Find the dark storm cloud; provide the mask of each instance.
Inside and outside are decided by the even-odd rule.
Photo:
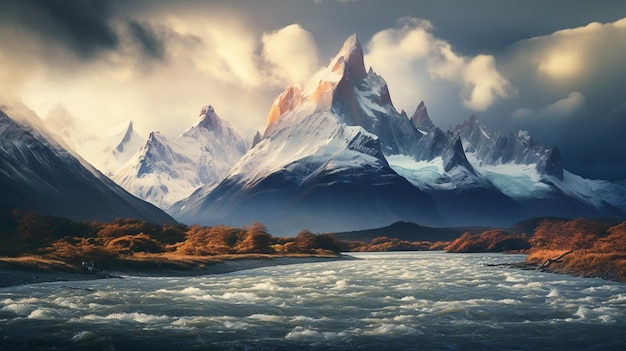
[[[0,3],[0,17],[3,22],[18,26],[39,38],[48,45],[62,45],[78,56],[86,58],[92,56],[101,50],[108,50],[117,48],[119,44],[119,38],[110,22],[113,15],[113,10],[110,2],[102,0],[87,0],[83,1],[63,0],[5,0]]]
[[[71,52],[78,58],[84,60],[94,59],[99,53],[110,51],[121,51],[123,44],[123,36],[129,36],[131,41],[136,43],[142,55],[142,59],[148,58],[162,60],[165,55],[165,44],[156,26],[144,21],[138,21],[123,13],[125,9],[124,4],[116,1],[102,0],[2,0],[0,4],[0,26],[11,30],[21,36],[27,35],[24,40],[34,40],[40,48],[54,52],[59,49]]]
[[[163,41],[158,36],[153,27],[146,23],[141,23],[137,21],[131,20],[128,23],[129,30],[134,39],[138,42],[143,52],[149,57],[161,60],[165,57],[165,49]]]

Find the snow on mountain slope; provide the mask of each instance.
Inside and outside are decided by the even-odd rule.
[[[365,72],[360,44],[354,35],[348,39],[338,54],[327,67],[316,74],[303,89],[296,86],[289,87],[277,97],[268,116],[268,126],[262,139],[250,150],[218,185],[201,188],[188,198],[174,205],[168,212],[184,221],[206,223],[248,224],[256,220],[266,223],[270,229],[279,234],[294,234],[303,227],[319,231],[344,229],[365,228],[403,219],[436,224],[439,218],[432,200],[391,169],[383,154],[383,144],[380,137],[362,125],[366,125],[374,130],[388,126],[378,120],[390,120],[400,115],[389,116],[391,99],[385,98],[386,85],[371,71]],[[406,147],[390,132],[388,148],[392,150]]]
[[[521,131],[506,137],[479,124],[475,117],[445,133],[433,124],[422,101],[411,118],[393,108],[386,82],[371,69],[365,70],[362,48],[356,37],[351,36],[326,68],[316,73],[304,87],[290,86],[276,98],[269,112],[267,127],[264,133],[221,182],[200,188],[187,198],[173,205],[168,212],[180,220],[193,223],[243,225],[256,220],[263,222],[277,234],[293,234],[302,227],[317,231],[336,230],[352,230],[383,225],[399,220],[448,225],[509,225],[532,216],[587,216],[624,215],[617,205],[621,200],[606,201],[592,192],[609,189],[610,185],[592,184],[563,170],[558,150],[535,143],[527,132]]]
[[[71,113],[61,105],[55,104],[45,115],[43,120],[48,129],[54,130],[63,140],[69,146],[104,174],[110,176],[133,156],[145,142],[145,137],[136,131],[131,120],[123,122],[113,127],[105,133],[99,134],[89,130],[87,126],[81,125]]]
[[[78,220],[91,220],[110,221],[116,218],[138,218],[157,223],[176,223],[173,219],[159,209],[131,195],[110,180],[52,136],[35,113],[18,101],[1,101],[0,106],[0,186],[2,194],[0,207],[5,210],[19,209],[23,211],[35,211],[41,214],[57,216]]]
[[[478,160],[487,165],[503,165],[511,163],[516,164],[535,164],[538,172],[563,179],[563,167],[559,152],[555,147],[547,148],[534,142],[528,132],[521,130],[508,136],[508,137],[499,132],[491,130],[480,124],[478,120],[475,116],[471,116],[470,119],[457,126],[453,131],[461,137],[465,150],[469,153],[475,153]]]
[[[201,111],[198,122],[176,138],[169,139],[158,132],[151,133],[148,139],[138,152],[133,155],[130,160],[113,174],[112,179],[133,194],[162,208],[166,209],[175,202],[189,195],[200,186],[217,182],[235,164],[248,149],[251,142],[236,130],[232,125],[218,116],[212,106],[204,106]]]

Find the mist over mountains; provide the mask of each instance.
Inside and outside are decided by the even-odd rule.
[[[185,223],[243,225],[258,221],[265,223],[270,231],[279,235],[294,234],[305,228],[315,231],[345,231],[385,226],[400,220],[434,226],[498,225],[507,226],[524,219],[539,216],[579,217],[626,216],[626,183],[584,179],[567,171],[557,147],[540,145],[524,130],[506,136],[483,125],[475,115],[445,132],[431,121],[425,102],[419,102],[413,115],[395,109],[386,81],[363,63],[363,50],[357,36],[348,38],[336,56],[304,86],[289,86],[275,100],[269,111],[265,131],[249,138],[218,116],[211,104],[202,108],[197,123],[175,138],[153,131],[145,141],[134,129],[131,121],[114,133],[99,137],[103,157],[91,155],[91,159],[110,160],[99,163],[101,170],[132,194],[162,208],[177,220]],[[68,148],[81,149],[78,133],[62,126],[70,126],[71,117],[60,108],[44,118],[47,127],[58,130],[57,137],[64,140]],[[4,147],[2,152],[12,155],[21,151]],[[13,180],[4,181],[8,189]]]
[[[44,127],[42,122],[35,113],[19,102],[13,101],[1,101],[0,106],[0,189],[2,195],[0,202],[0,211],[35,211],[40,214],[68,218],[74,220],[88,220],[111,221],[117,218],[137,218],[156,223],[177,223],[174,219],[158,208],[133,196],[112,181],[71,150],[69,146],[60,142]]]

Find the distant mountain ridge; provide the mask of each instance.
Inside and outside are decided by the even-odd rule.
[[[199,187],[217,182],[246,152],[250,147],[251,142],[228,122],[220,118],[211,105],[202,106],[197,123],[175,138],[170,139],[158,132],[152,132],[139,151],[132,156],[126,164],[113,173],[112,179],[133,194],[162,208],[166,209],[176,201],[188,196]]]
[[[80,124],[74,116],[62,105],[56,104],[45,113],[43,121],[47,128],[55,132],[70,148],[74,150],[104,174],[110,176],[123,165],[138,151],[145,141],[145,137],[140,134],[135,128],[132,120],[126,120],[104,132],[100,133],[89,129],[85,126]]]
[[[117,218],[135,218],[157,223],[177,223],[174,219],[158,208],[131,195],[70,150],[68,146],[59,143],[45,128],[35,113],[19,102],[5,102],[0,104],[0,190],[2,194],[0,201],[0,209],[7,210],[35,211],[40,214],[62,217],[80,221],[87,220],[111,221]]]

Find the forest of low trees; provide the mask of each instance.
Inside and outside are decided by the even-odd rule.
[[[626,222],[580,218],[571,220],[550,218],[537,221],[523,230],[492,229],[479,234],[466,233],[451,242],[409,241],[382,235],[369,241],[340,241],[331,233],[316,234],[304,229],[292,237],[274,237],[261,222],[240,228],[221,225],[212,226],[158,225],[135,219],[118,219],[110,223],[90,222],[76,222],[66,219],[38,215],[31,212],[0,212],[0,256],[13,257],[31,255],[58,260],[75,265],[85,261],[103,262],[123,258],[151,255],[171,258],[180,257],[201,257],[250,254],[269,255],[337,255],[341,252],[408,251],[443,250],[449,252],[506,252],[527,253],[527,263],[540,265],[568,253],[552,266],[553,270],[561,270],[578,274],[626,281]]]
[[[568,220],[555,218],[541,220],[529,233],[515,233],[503,230],[492,230],[473,235],[466,233],[445,247],[446,252],[519,252],[528,254],[526,262],[550,271],[567,273],[584,276],[599,277],[615,280],[626,281],[626,222],[609,219],[595,219],[581,218]]]
[[[281,238],[272,236],[261,223],[254,223],[249,226],[238,228],[220,225],[215,226],[157,225],[136,219],[118,219],[110,223],[92,222],[74,222],[66,219],[37,215],[31,212],[21,213],[15,211],[11,213],[0,213],[0,256],[15,257],[26,255],[37,255],[48,258],[68,261],[75,264],[85,261],[103,261],[140,254],[162,254],[186,256],[207,256],[249,254],[263,254],[278,255],[299,254],[336,255],[346,247],[330,233],[314,234],[308,231],[303,231],[293,238]]]

